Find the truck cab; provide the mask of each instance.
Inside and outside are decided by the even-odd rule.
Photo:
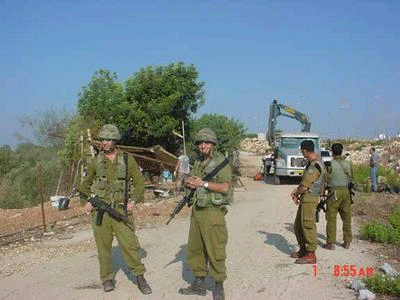
[[[295,133],[286,133],[282,134],[276,138],[276,145],[272,165],[275,184],[280,184],[283,179],[289,177],[302,177],[306,165],[306,161],[301,152],[300,147],[301,142],[305,140],[313,140],[315,147],[315,152],[320,153],[320,143],[318,134],[307,132],[297,132]]]

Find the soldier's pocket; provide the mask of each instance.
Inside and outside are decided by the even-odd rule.
[[[218,260],[225,260],[226,258],[226,247],[228,238],[228,234],[225,220],[224,215],[222,211],[220,212],[218,211],[213,217],[211,221],[212,229],[212,234],[213,238],[212,241],[215,251],[215,259]]]
[[[311,203],[303,203],[303,224],[304,228],[308,229],[312,229],[315,225],[316,221],[316,206],[315,204],[310,202]]]
[[[200,187],[196,189],[194,196],[195,199],[196,197],[196,206],[199,207],[206,207],[209,202],[209,193],[205,188],[201,187]]]

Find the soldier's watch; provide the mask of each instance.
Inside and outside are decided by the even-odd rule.
[[[208,188],[209,184],[208,182],[205,182],[203,186],[204,188]]]

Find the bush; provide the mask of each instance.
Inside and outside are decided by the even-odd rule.
[[[362,237],[369,240],[373,242],[382,243],[389,243],[391,244],[400,243],[400,207],[396,207],[393,212],[389,219],[389,225],[385,225],[381,223],[374,221],[366,224],[362,227],[361,232]]]
[[[362,237],[369,240],[373,242],[382,243],[387,243],[389,240],[389,228],[386,226],[375,221],[372,222],[367,224],[362,228]]]
[[[400,292],[400,276],[399,276],[392,278],[381,275],[376,273],[372,276],[368,277],[365,279],[366,287],[373,292],[378,294],[393,295],[398,295]]]
[[[42,180],[45,200],[48,200],[51,194],[55,192],[57,185],[60,172],[60,165],[56,150],[48,149],[50,148],[36,146],[32,144],[24,144],[18,146],[12,155],[14,167],[6,174],[0,177],[0,186],[1,190],[0,199],[0,208],[19,208],[35,206],[40,203],[39,183],[38,180]]]

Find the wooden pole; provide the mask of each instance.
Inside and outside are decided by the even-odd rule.
[[[43,178],[43,174],[41,165],[38,166],[38,170],[37,185],[40,197],[41,205],[42,218],[44,231],[46,231],[46,223],[44,207],[44,193]]]
[[[186,150],[185,137],[184,122],[182,119],[182,133],[183,139],[184,151],[184,155],[186,155]]]

